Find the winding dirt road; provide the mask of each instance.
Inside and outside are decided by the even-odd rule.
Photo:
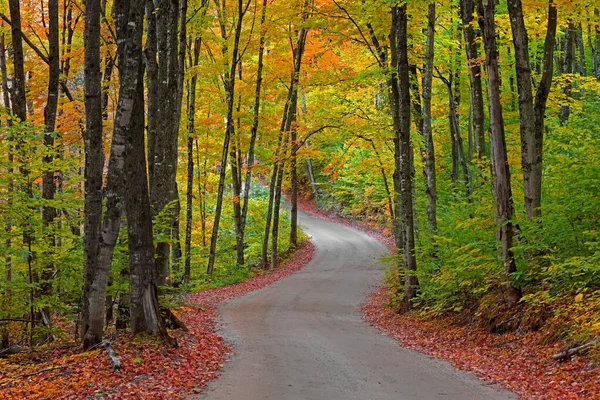
[[[316,249],[314,259],[299,272],[273,285],[225,303],[221,308],[223,323],[222,333],[233,345],[233,354],[221,377],[211,383],[205,392],[189,399],[220,400],[341,400],[466,399],[515,399],[513,394],[487,385],[468,374],[454,370],[449,364],[405,349],[361,320],[359,305],[381,280],[382,270],[376,259],[386,253],[385,246],[362,232],[300,213],[300,221],[304,230],[311,236]]]

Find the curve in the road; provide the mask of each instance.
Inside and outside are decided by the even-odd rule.
[[[373,238],[359,231],[301,213],[300,221],[304,230],[311,236],[316,249],[313,260],[299,272],[271,286],[227,302],[221,306],[223,333],[234,345],[234,353],[222,376],[211,384],[205,392],[194,398],[212,400],[324,400],[485,399],[514,399],[513,394],[488,385],[468,374],[454,370],[449,364],[401,347],[395,342],[368,325],[361,319],[359,306],[381,281],[382,270],[376,259],[387,252],[385,246]]]

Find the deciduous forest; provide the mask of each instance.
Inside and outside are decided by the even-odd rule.
[[[386,269],[379,305],[365,313],[390,312],[390,318],[413,318],[420,324],[442,326],[504,338],[523,337],[548,352],[532,354],[546,363],[554,354],[553,385],[575,380],[581,398],[599,395],[597,346],[600,332],[600,8],[599,0],[360,0],[0,0],[0,271],[0,398],[91,398],[173,398],[201,387],[221,370],[229,346],[216,334],[217,302],[275,281],[307,263],[314,249],[298,221],[302,210],[358,226],[387,241],[391,253],[380,261]],[[578,382],[577,369],[561,370],[573,357],[594,374]],[[526,399],[528,391],[508,386]],[[159,374],[144,384],[135,379]]]

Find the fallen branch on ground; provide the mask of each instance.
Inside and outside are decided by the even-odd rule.
[[[598,339],[596,339],[587,343],[583,345],[565,350],[552,356],[552,359],[558,361],[562,361],[566,360],[579,353],[593,347],[598,343]]]
[[[121,369],[121,362],[119,358],[117,356],[109,341],[105,341],[101,343],[101,347],[102,347],[107,351],[107,355],[109,359],[111,362],[111,366],[114,372],[115,371],[120,371]]]

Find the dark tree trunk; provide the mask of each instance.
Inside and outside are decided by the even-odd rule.
[[[475,144],[475,149],[477,153],[477,157],[480,161],[485,155],[485,142],[484,109],[482,83],[481,77],[482,73],[479,58],[479,45],[477,41],[478,35],[472,24],[474,18],[475,4],[475,0],[461,0],[460,2],[466,54],[469,68],[471,99],[472,120],[471,125],[474,134]]]
[[[116,0],[114,5],[118,14],[116,19],[119,63],[119,98],[114,130],[119,135],[125,139],[125,180],[128,188],[125,192],[125,207],[127,215],[130,277],[130,318],[132,333],[148,332],[161,338],[170,340],[159,312],[152,228],[152,215],[149,198],[144,139],[144,89],[143,80],[144,68],[142,60],[142,39],[144,8],[144,0]]]
[[[181,72],[179,46],[180,41],[179,30],[179,17],[181,12],[179,0],[154,0],[155,25],[151,22],[148,26],[148,35],[151,42],[146,48],[146,56],[152,59],[151,64],[156,66],[156,70],[151,69],[149,100],[154,114],[149,113],[148,144],[150,171],[150,195],[153,215],[154,219],[160,212],[167,212],[166,226],[159,227],[164,236],[173,238],[177,225],[176,221],[179,217],[177,213],[179,198],[176,180],[178,153],[178,135],[181,105]],[[170,271],[171,247],[168,240],[156,244],[157,282],[159,286],[166,286]],[[175,253],[179,251],[178,239],[173,245]],[[152,57],[155,48],[158,59],[157,64]]]
[[[266,19],[266,15],[268,0],[263,0],[260,27],[259,52],[257,66],[257,77],[255,89],[255,94],[253,114],[253,121],[251,131],[251,135],[248,153],[246,174],[243,198],[243,206],[241,216],[241,241],[244,242],[247,216],[249,205],[249,196],[251,189],[253,171],[255,160],[255,145],[258,132],[260,111],[263,67],[263,62],[266,39],[266,31],[264,27]]]
[[[425,151],[424,174],[427,198],[427,213],[428,227],[431,234],[437,232],[437,190],[434,147],[433,138],[431,109],[433,76],[434,49],[436,13],[435,3],[430,3],[428,10],[428,24],[425,63],[425,69],[422,81],[423,91],[423,138]]]
[[[294,68],[291,86],[290,106],[288,110],[288,126],[286,126],[286,131],[290,130],[290,143],[291,147],[290,168],[291,190],[291,210],[290,217],[291,221],[290,232],[290,245],[294,248],[297,244],[298,216],[298,189],[297,166],[297,154],[298,150],[297,135],[297,130],[295,126],[297,118],[297,109],[299,81],[300,73],[306,40],[308,33],[307,29],[302,29],[299,34],[297,45],[294,54]],[[276,255],[276,250],[274,247],[273,251]],[[279,203],[276,203],[276,207],[279,207]]]
[[[401,203],[401,212],[396,214],[396,218],[402,216],[402,240],[404,279],[404,299],[400,311],[407,311],[411,308],[412,302],[416,295],[418,284],[416,273],[415,239],[414,228],[413,197],[412,148],[410,137],[410,108],[411,104],[408,53],[407,5],[392,7],[392,24],[390,36],[390,45],[392,56],[393,92],[396,100],[392,102],[392,106],[397,108],[397,112],[393,112],[395,136],[394,143],[394,156],[396,161],[395,182],[396,201]]]
[[[464,151],[464,144],[460,130],[459,117],[457,111],[456,97],[455,97],[451,81],[440,75],[439,77],[443,82],[447,88],[449,109],[450,130],[454,144],[453,149],[453,170],[454,180],[458,180],[458,164],[460,163],[461,168],[469,202],[472,202],[471,193],[471,178],[469,166]]]
[[[499,231],[499,239],[501,246],[501,256],[504,267],[506,292],[509,305],[515,307],[521,297],[521,291],[512,282],[512,275],[516,270],[516,264],[512,248],[515,233],[513,204],[510,172],[507,155],[502,108],[500,97],[500,85],[497,55],[495,19],[495,0],[485,0],[483,12],[484,18],[483,23],[484,41],[486,53],[486,63],[488,71],[488,77],[490,108],[490,126],[491,168]]]
[[[84,135],[85,161],[84,184],[85,188],[84,211],[84,256],[85,262],[84,285],[84,295],[82,311],[82,330],[81,334],[84,348],[88,349],[102,341],[105,313],[106,288],[108,280],[108,270],[101,270],[99,256],[101,234],[102,202],[102,187],[104,160],[103,148],[102,115],[102,78],[100,66],[100,0],[88,0],[86,3],[84,41],[85,45],[84,56],[84,65],[85,79],[84,83],[86,122],[86,127]]]
[[[13,62],[13,73],[11,97],[12,97],[12,114],[22,122],[25,122],[27,118],[27,111],[25,85],[24,58],[22,42],[22,37],[20,11],[20,0],[9,0],[9,4],[11,20],[12,54]]]
[[[193,155],[195,124],[195,114],[196,96],[197,76],[193,75],[190,80],[188,95],[188,129],[187,152],[187,182],[186,205],[186,230],[185,245],[184,249],[185,253],[185,262],[183,278],[184,283],[189,283],[191,280],[191,242],[193,219],[193,189],[194,167],[194,159]],[[200,39],[196,39],[194,43],[192,66],[197,66],[199,61],[200,49]]]
[[[577,60],[578,62],[577,66],[578,70],[577,72],[582,76],[587,76],[586,60],[584,43],[582,25],[580,21],[577,28],[575,34],[576,38],[576,42],[577,46],[578,56]]]
[[[44,144],[46,151],[42,161],[47,166],[42,175],[42,198],[50,202],[54,199],[56,187],[55,182],[55,172],[52,166],[55,157],[54,150],[54,133],[56,122],[59,92],[60,65],[58,0],[48,0],[48,35],[49,49],[48,58],[49,62],[48,95],[46,105],[44,109],[44,121],[45,127]],[[56,245],[56,240],[53,230],[53,223],[56,217],[56,208],[44,204],[42,211],[42,218],[46,232],[45,239],[50,250],[47,255],[50,260],[53,254],[53,249]],[[41,291],[44,296],[50,296],[52,292],[52,279],[55,267],[51,261],[47,261],[42,273]],[[44,311],[48,320],[50,319],[50,313],[47,307]]]
[[[212,276],[216,255],[216,250],[222,207],[227,167],[227,162],[230,142],[232,134],[234,130],[233,109],[234,111],[236,73],[238,65],[239,46],[242,27],[242,23],[245,12],[244,6],[242,0],[238,0],[237,5],[237,20],[235,28],[230,70],[226,71],[224,79],[227,96],[227,114],[226,129],[221,158],[221,167],[215,213],[215,217],[212,230],[208,264],[207,269],[207,274]],[[224,10],[219,10],[221,22],[221,27],[222,39],[226,41],[227,37],[224,18],[223,14]],[[222,50],[226,58],[228,53],[226,45]]]
[[[233,196],[233,212],[236,237],[236,243],[237,265],[245,265],[244,255],[245,250],[244,247],[242,221],[241,192],[242,188],[241,172],[242,168],[240,157],[241,159],[240,137],[241,131],[240,120],[238,117],[238,122],[237,131],[233,130],[234,139],[231,147],[230,156]],[[241,95],[239,95],[236,110],[238,116],[241,108]],[[241,62],[239,68],[240,72],[239,79],[242,80],[241,68],[242,67]]]
[[[541,217],[542,168],[544,124],[546,105],[552,82],[555,37],[557,25],[557,11],[552,0],[549,0],[548,17],[548,24],[544,47],[544,64],[542,77],[535,92],[535,102],[532,86],[530,62],[528,45],[529,41],[524,21],[521,0],[509,0],[508,4],[514,42],[517,81],[519,96],[522,166],[524,185],[524,194],[526,214],[529,219]]]
[[[563,55],[561,73],[564,74],[571,74],[575,73],[575,43],[576,41],[575,28],[573,23],[570,21],[565,31],[563,42]],[[560,115],[560,119],[561,125],[565,125],[569,118],[571,110],[569,105],[568,104],[561,106]],[[564,93],[567,97],[571,97],[571,86],[570,79],[568,79],[567,84],[564,89]]]

